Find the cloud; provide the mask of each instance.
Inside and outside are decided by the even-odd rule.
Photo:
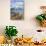
[[[11,7],[19,8],[23,8],[24,4],[24,2],[11,2]]]

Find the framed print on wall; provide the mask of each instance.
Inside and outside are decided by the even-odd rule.
[[[12,20],[23,20],[24,18],[24,0],[11,0],[10,11],[10,15],[11,13],[10,18]]]

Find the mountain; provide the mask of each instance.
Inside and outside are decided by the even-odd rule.
[[[11,12],[16,12],[23,13],[24,11],[24,9],[22,8],[11,8]]]

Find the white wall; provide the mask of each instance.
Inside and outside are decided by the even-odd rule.
[[[36,31],[36,29],[42,28],[41,27],[39,27],[38,23],[36,22],[35,17],[37,14],[40,14],[41,12],[39,7],[43,5],[46,5],[46,0],[25,0],[25,14],[24,17],[26,18],[24,20],[14,20],[12,21],[12,20],[10,20],[10,0],[0,0],[0,32],[2,34],[4,32],[4,29],[6,25],[15,25],[17,28],[19,32],[19,34],[17,35],[24,34],[25,35],[31,36],[31,32],[35,32]],[[44,29],[44,28],[43,28]],[[46,30],[46,29],[45,30]],[[2,33],[1,32],[2,32]]]

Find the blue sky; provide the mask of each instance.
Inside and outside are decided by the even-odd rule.
[[[22,2],[25,0],[11,0],[11,2],[17,2],[15,1],[20,2],[21,1]]]
[[[15,8],[16,10],[14,11],[22,13],[24,12],[24,0],[11,0],[11,8]]]
[[[11,7],[18,8],[20,7],[23,8],[24,2],[24,0],[11,0]]]

